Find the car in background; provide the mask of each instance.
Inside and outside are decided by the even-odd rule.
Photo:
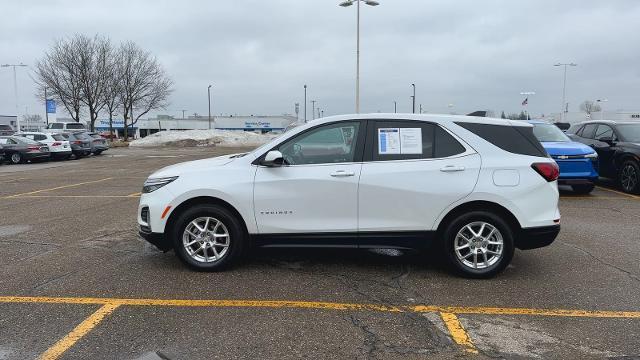
[[[87,131],[87,130],[84,124],[77,122],[56,122],[48,124],[44,132],[52,133],[75,132],[83,131]]]
[[[15,132],[13,128],[9,125],[4,124],[0,124],[0,136],[10,136],[14,134]]]
[[[4,150],[6,159],[8,159],[11,163],[16,164],[22,163],[27,161],[46,160],[50,159],[50,154],[48,146],[39,142],[26,138],[18,136],[0,136],[0,146],[2,146]]]
[[[560,174],[558,180],[558,185],[569,185],[575,193],[584,194],[588,194],[594,189],[596,180],[598,179],[598,154],[590,147],[582,143],[574,141],[567,136],[557,125],[537,120],[527,121],[534,126],[533,132],[535,136],[541,143],[547,152],[556,162],[559,166],[560,170]]]
[[[88,136],[92,138],[92,153],[95,155],[99,155],[103,152],[109,149],[109,145],[106,139],[102,137],[99,133],[94,132],[90,132],[88,133],[84,133]]]
[[[0,166],[4,161],[4,156],[5,154],[4,149],[0,144]]]
[[[640,193],[640,122],[629,122],[605,120],[588,121],[573,125],[568,131],[569,136],[575,140],[592,147],[599,154],[599,172],[601,176],[616,180],[624,192],[635,194]]]
[[[72,153],[71,147],[69,141],[65,139],[62,135],[58,134],[54,134],[38,132],[21,132],[14,135],[19,136],[27,138],[44,144],[48,146],[51,154],[51,158],[59,160],[65,159],[69,159],[71,157]]]
[[[86,138],[80,137],[77,136],[77,133],[60,133],[60,135],[69,141],[71,147],[73,158],[78,159],[91,154],[91,140],[87,140]]]

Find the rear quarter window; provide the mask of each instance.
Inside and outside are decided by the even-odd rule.
[[[65,139],[65,137],[59,134],[55,134],[51,136],[53,137],[52,138],[57,141],[64,141]]]
[[[546,151],[534,135],[532,127],[515,126],[472,123],[456,122],[456,124],[462,127],[494,145],[508,152],[523,155],[542,157],[547,157],[548,155]]]

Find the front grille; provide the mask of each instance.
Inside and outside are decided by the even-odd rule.
[[[583,159],[587,156],[583,155],[554,155],[551,157],[555,160],[564,160],[579,159]]]

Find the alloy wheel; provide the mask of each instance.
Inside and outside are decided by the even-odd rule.
[[[483,221],[476,221],[463,226],[457,233],[454,243],[454,251],[460,263],[469,268],[476,270],[488,268],[497,263],[503,257],[504,243],[503,236],[495,226]]]
[[[638,175],[635,167],[631,164],[628,164],[623,167],[621,174],[621,184],[624,190],[628,192],[632,191],[636,186],[638,182]]]
[[[13,153],[15,154],[12,154],[11,159],[12,162],[17,164],[18,163],[21,161],[21,155],[17,153]]]
[[[195,261],[205,263],[211,263],[219,261],[228,253],[231,239],[230,234],[226,226],[220,221],[212,217],[199,217],[190,222],[185,228],[182,239],[183,245],[188,255]]]

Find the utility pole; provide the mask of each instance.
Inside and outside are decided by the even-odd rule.
[[[18,64],[6,64],[0,65],[0,67],[12,67],[13,69],[14,90],[15,102],[15,106],[17,130],[18,132],[21,131],[20,125],[19,108],[18,88],[17,83],[16,71],[16,67],[27,67],[27,65],[26,65],[22,63]]]
[[[568,104],[566,104],[566,84],[567,66],[571,66],[574,67],[578,65],[575,63],[558,63],[553,65],[557,67],[562,66],[564,67],[563,86],[562,105],[561,110],[562,108],[561,117],[561,122],[564,122],[565,117],[565,113],[568,112]]]
[[[423,111],[422,110],[422,104],[420,104],[419,107],[420,111],[419,109],[419,112],[421,115]]]
[[[414,113],[415,115],[416,109],[416,87],[414,83],[412,83],[411,86],[413,87],[412,104],[412,113]]]
[[[184,121],[185,117],[185,112],[188,110],[181,110],[182,112],[182,118]]]
[[[211,94],[210,92],[212,85],[208,85],[208,127],[210,131],[211,129]]]
[[[307,86],[305,83],[304,88],[304,122],[307,123]]]
[[[397,113],[397,101],[394,100],[394,113]]]
[[[47,89],[48,88],[44,87],[45,106],[45,114],[46,122],[47,128],[49,124],[48,111],[48,104]]]

